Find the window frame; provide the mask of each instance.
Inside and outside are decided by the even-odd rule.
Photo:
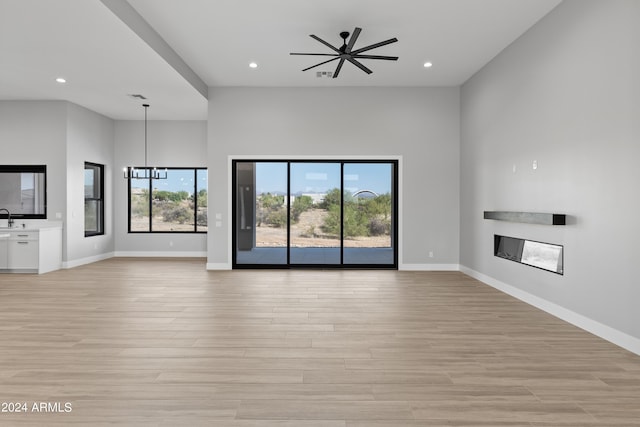
[[[131,214],[132,202],[132,180],[135,177],[127,176],[127,232],[130,234],[206,234],[208,231],[208,224],[204,230],[199,230],[197,218],[198,208],[197,194],[202,188],[198,188],[198,171],[207,171],[207,195],[208,193],[208,167],[163,167],[157,167],[157,169],[163,172],[166,169],[169,173],[172,171],[192,171],[194,176],[194,185],[193,189],[194,201],[194,206],[193,210],[194,218],[194,226],[193,230],[153,230],[153,197],[149,197],[148,218],[149,216],[149,226],[148,230],[132,230],[131,227],[132,218]],[[148,189],[149,194],[153,194],[153,182],[155,179],[150,178]],[[151,171],[154,167],[135,167],[135,169],[142,171],[147,170]]]
[[[47,164],[43,165],[0,165],[0,173],[40,173],[44,174],[43,179],[44,188],[43,193],[43,206],[42,204],[43,213],[37,214],[14,213],[10,214],[13,219],[47,219],[48,206],[47,205]],[[0,218],[6,218],[9,216],[5,213],[0,213]],[[5,207],[3,201],[0,200],[0,207]]]
[[[242,157],[231,159],[231,204],[232,208],[231,219],[232,269],[265,269],[269,268],[284,269],[308,268],[321,269],[398,269],[400,252],[399,234],[400,220],[400,182],[399,184],[401,158],[393,156],[389,158],[383,157],[367,158],[366,156],[355,158],[334,157],[336,158],[292,157],[275,158],[269,157]],[[391,211],[392,218],[391,237],[391,246],[393,250],[393,260],[390,264],[345,262],[344,255],[345,243],[344,228],[344,196],[340,200],[340,263],[311,263],[291,262],[291,205],[290,201],[292,176],[291,165],[297,163],[340,163],[340,192],[344,195],[345,183],[345,166],[356,164],[391,164],[391,198],[392,202]],[[238,204],[238,181],[237,166],[242,163],[287,163],[286,177],[287,181],[287,188],[285,198],[285,204],[287,212],[286,238],[286,262],[280,263],[260,263],[238,263],[238,229],[239,225]]]
[[[84,236],[87,237],[105,235],[105,211],[104,190],[105,184],[104,175],[105,165],[86,161],[84,163],[84,171],[90,170],[94,170],[94,190],[93,194],[95,195],[96,182],[95,181],[97,175],[99,179],[98,187],[99,191],[99,197],[86,197],[86,192],[84,197],[85,209],[85,216],[86,214],[86,210],[87,202],[97,202],[98,206],[96,223],[97,221],[97,231],[87,231],[85,221]],[[95,171],[99,172],[96,174]]]

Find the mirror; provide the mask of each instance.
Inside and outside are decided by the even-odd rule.
[[[46,219],[46,165],[0,165],[0,209],[5,208],[9,210],[12,218],[37,219]],[[6,218],[7,214],[1,213],[0,218]]]

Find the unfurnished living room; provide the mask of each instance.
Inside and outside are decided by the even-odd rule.
[[[361,0],[312,2],[304,0],[0,0],[0,426],[128,425],[137,426],[322,427],[472,426],[513,427],[640,426],[640,290],[634,265],[639,258],[640,154],[640,0]]]

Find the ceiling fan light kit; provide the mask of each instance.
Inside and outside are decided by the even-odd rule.
[[[289,53],[292,55],[328,56],[332,58],[301,70],[306,71],[334,61],[339,60],[338,64],[333,74],[332,78],[337,78],[345,62],[349,62],[366,73],[371,75],[372,71],[358,60],[367,59],[397,61],[398,57],[394,56],[374,55],[364,55],[361,53],[386,45],[397,42],[397,38],[393,38],[354,50],[354,46],[362,30],[361,28],[356,27],[351,35],[348,31],[341,32],[340,36],[343,40],[342,46],[338,48],[311,33],[310,37],[328,47],[335,53]]]

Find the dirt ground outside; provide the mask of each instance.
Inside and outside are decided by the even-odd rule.
[[[322,231],[321,226],[328,213],[322,209],[311,209],[301,214],[298,222],[291,225],[291,247],[340,247],[340,240],[335,236],[328,235]],[[286,247],[287,241],[286,229],[263,225],[256,227],[256,247]],[[372,248],[386,248],[391,247],[391,239],[389,235],[365,236],[345,239],[344,247]],[[153,231],[159,232],[184,231],[193,231],[193,224],[164,222],[163,217],[154,217],[153,226]],[[148,231],[148,217],[131,217],[131,231]],[[197,231],[207,231],[207,226],[199,226]]]
[[[328,235],[322,231],[321,226],[328,212],[322,209],[311,209],[300,214],[299,222],[291,225],[291,247],[340,247],[340,240],[335,236]],[[277,228],[264,225],[256,227],[256,247],[286,247],[287,241],[286,228]],[[364,236],[355,238],[345,239],[344,246],[349,247],[378,248],[391,247],[391,239],[389,235],[384,235],[380,236]]]
[[[165,222],[161,216],[154,217],[153,224],[153,232],[169,232],[173,231],[177,232],[181,231],[186,232],[193,232],[194,228],[194,223],[185,223],[181,224],[177,222],[174,223],[170,222]],[[149,217],[131,217],[131,231],[148,231],[149,223]],[[207,232],[207,226],[198,225],[198,232]]]

